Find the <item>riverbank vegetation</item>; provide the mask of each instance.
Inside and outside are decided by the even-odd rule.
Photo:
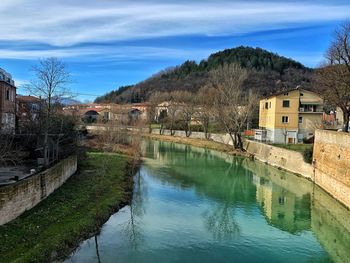
[[[134,171],[133,158],[114,153],[90,152],[80,165],[78,173],[74,175],[60,188],[34,208],[28,211],[13,221],[0,227],[0,262],[45,262],[63,259],[71,253],[74,248],[78,246],[81,241],[97,233],[101,225],[108,219],[111,214],[130,201],[132,194],[132,178]]]

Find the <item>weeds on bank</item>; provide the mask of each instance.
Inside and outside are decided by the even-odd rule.
[[[63,185],[38,205],[15,220],[0,227],[0,262],[46,262],[66,257],[82,241],[98,231],[101,224],[106,221],[113,212],[130,200],[132,188],[132,177],[130,173],[130,163],[127,157],[115,154],[88,153],[87,159],[82,162],[78,173],[74,175]]]

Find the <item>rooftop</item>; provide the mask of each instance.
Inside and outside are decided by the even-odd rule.
[[[4,69],[0,68],[0,81],[3,81],[13,86],[15,86],[15,83],[13,79],[12,80],[12,75],[6,71]]]

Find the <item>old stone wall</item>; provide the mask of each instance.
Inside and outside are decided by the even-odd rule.
[[[315,183],[321,187],[349,208],[350,208],[350,134],[341,132],[328,131],[322,130],[316,130],[313,159],[314,157],[315,175]]]
[[[313,174],[314,174],[312,165],[305,162],[301,153],[261,143],[253,141],[246,141],[245,145],[245,149],[250,153],[257,159],[261,161],[277,167],[279,167],[291,172],[301,175],[313,181]]]
[[[212,133],[211,135],[210,133],[210,139],[217,142],[226,144],[233,145],[232,141],[229,135],[227,134],[216,134]],[[205,133],[201,132],[192,132],[190,136],[190,138],[201,139],[206,139],[205,137]],[[178,137],[186,137],[186,135],[185,131],[177,130],[176,129],[173,136]],[[166,129],[162,131],[162,135],[171,135],[171,134],[170,130],[166,130]],[[158,129],[152,129],[152,134],[160,134],[160,130]]]
[[[50,168],[40,173],[27,178],[16,183],[0,187],[0,225],[4,224],[14,219],[27,210],[32,208],[58,188],[73,174],[77,171],[77,156],[72,156],[67,158]]]

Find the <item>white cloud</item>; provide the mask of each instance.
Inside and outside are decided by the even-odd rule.
[[[24,50],[12,49],[4,49],[0,48],[0,57],[4,59],[12,59],[35,60],[41,58],[51,57],[68,58],[74,59],[79,61],[83,60],[87,61],[91,60],[96,61],[100,60],[107,61],[125,61],[130,62],[130,60],[141,60],[149,58],[165,58],[169,59],[176,58],[182,58],[193,59],[198,57],[202,57],[214,51],[214,49],[191,49],[181,48],[181,49],[157,47],[145,46],[120,46],[114,47],[110,46],[106,47],[96,46],[92,46],[86,47],[73,47],[63,48],[47,49],[43,48],[39,49],[36,48],[32,49],[28,48]]]
[[[165,3],[144,1],[144,2],[113,1],[107,0],[92,1],[44,0],[1,0],[0,7],[0,40],[29,41],[49,44],[59,46],[67,46],[81,43],[114,41],[194,34],[199,35],[221,35],[247,33],[255,31],[289,27],[304,23],[340,20],[349,18],[350,5],[332,3],[288,2],[281,3],[271,1],[253,2],[235,1],[221,1],[185,2],[181,4],[169,1]]]

